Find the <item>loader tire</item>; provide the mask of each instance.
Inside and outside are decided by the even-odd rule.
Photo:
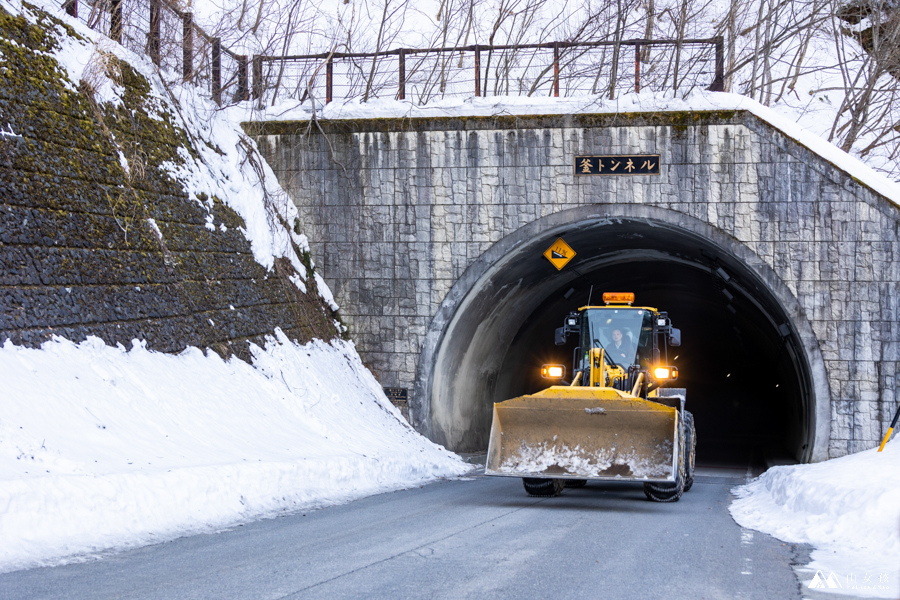
[[[686,432],[686,426],[679,437],[680,441],[678,469],[676,473],[675,482],[670,484],[652,483],[644,483],[644,493],[649,500],[657,502],[675,502],[679,500],[685,490],[687,457],[686,456],[687,445]],[[686,418],[684,424],[687,425]]]
[[[684,490],[684,481],[680,479],[676,483],[669,486],[662,484],[658,484],[644,483],[644,493],[649,500],[656,502],[677,502],[683,494]]]
[[[685,411],[685,427],[687,434],[687,445],[684,492],[689,491],[693,485],[696,453],[696,430],[692,413]]]
[[[565,485],[565,480],[561,479],[527,478],[523,478],[523,484],[526,491],[529,495],[543,497],[552,497],[559,496],[562,492]]]
[[[580,488],[585,486],[588,480],[585,479],[566,479],[565,482],[565,488]]]

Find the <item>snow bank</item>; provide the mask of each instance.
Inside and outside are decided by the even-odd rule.
[[[730,507],[732,516],[741,526],[765,532],[787,542],[812,544],[816,549],[812,555],[810,580],[819,569],[826,578],[835,573],[841,588],[825,586],[822,591],[888,598],[900,598],[900,438],[887,443],[882,454],[874,449],[816,464],[774,467],[752,482],[735,490],[736,499]],[[804,582],[805,589],[812,582]]]
[[[38,350],[6,344],[0,349],[0,378],[5,384],[0,413],[0,572],[56,562],[69,557],[157,542],[193,532],[207,531],[262,517],[346,501],[374,493],[417,485],[438,477],[460,475],[469,469],[459,458],[415,433],[385,397],[378,383],[361,364],[352,344],[313,342],[301,347],[280,334],[264,348],[253,347],[254,365],[190,349],[177,356],[149,351],[139,342],[130,349],[109,347],[94,337],[78,345],[59,338]]]
[[[277,330],[264,349],[251,345],[252,365],[190,348],[178,356],[154,352],[135,339],[132,348],[110,347],[95,337],[77,345],[59,337],[35,350],[7,343],[0,348],[0,379],[4,386],[0,406],[0,572],[75,559],[94,553],[151,543],[295,510],[303,510],[464,473],[470,468],[458,458],[414,432],[385,397],[379,383],[363,366],[352,344],[338,341],[297,345]],[[295,231],[297,212],[252,141],[228,115],[191,86],[167,88],[149,62],[95,33],[62,12],[59,3],[37,0],[44,9],[68,23],[88,41],[69,37],[60,26],[53,29],[62,46],[53,53],[74,88],[79,79],[89,78],[100,102],[119,103],[123,91],[103,75],[102,56],[109,53],[132,65],[151,84],[147,107],[152,117],[167,115],[183,124],[196,154],[181,148],[181,160],[162,166],[212,215],[215,195],[243,216],[255,259],[269,269],[277,257],[287,257],[298,273],[291,280],[304,293],[310,276],[299,254],[309,250],[305,236]],[[40,13],[18,0],[0,0],[2,8],[37,23]],[[312,274],[324,303],[337,310],[332,294],[318,272]],[[162,237],[155,221],[149,225]]]

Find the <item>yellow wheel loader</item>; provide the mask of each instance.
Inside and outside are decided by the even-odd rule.
[[[680,346],[681,331],[673,327],[667,314],[654,308],[634,306],[634,293],[604,293],[604,306],[584,306],[566,317],[564,326],[556,330],[556,344],[563,345],[571,334],[579,335],[570,384],[566,385],[565,365],[543,365],[542,377],[560,382],[542,391],[494,404],[493,416],[485,471],[487,475],[522,477],[526,492],[536,496],[557,496],[566,487],[580,487],[590,480],[643,482],[645,495],[652,501],[675,502],[692,486],[696,437],[692,415],[685,410],[685,389],[669,387],[678,378],[678,370],[668,362],[668,347]]]

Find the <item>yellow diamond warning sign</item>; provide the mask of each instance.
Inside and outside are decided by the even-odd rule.
[[[559,271],[575,256],[575,252],[562,238],[558,238],[543,254]]]

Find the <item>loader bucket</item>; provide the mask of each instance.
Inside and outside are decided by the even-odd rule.
[[[675,408],[639,398],[612,388],[568,387],[554,386],[536,394],[524,396],[495,404],[485,473],[489,475],[524,477],[606,480],[631,480],[649,482],[674,482],[676,473],[678,412]]]

